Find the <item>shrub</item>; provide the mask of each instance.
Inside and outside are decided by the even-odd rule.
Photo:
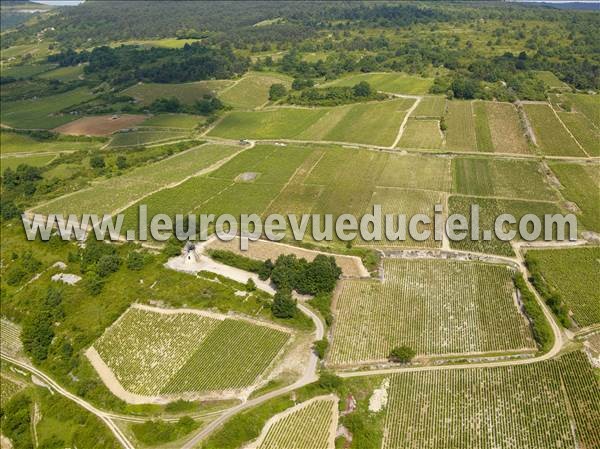
[[[318,382],[319,386],[324,389],[330,391],[334,391],[338,389],[342,384],[341,378],[330,372],[324,370],[320,375]]]
[[[268,258],[261,266],[258,272],[259,279],[263,281],[267,280],[271,275],[272,270],[274,266],[272,261]]]
[[[96,271],[99,276],[104,277],[119,270],[121,262],[120,258],[115,253],[110,255],[105,255],[100,258],[96,265]]]
[[[297,305],[291,294],[291,291],[287,290],[281,290],[276,292],[274,296],[273,302],[271,307],[273,315],[278,318],[282,318],[286,319],[295,317],[297,314]]]
[[[314,342],[313,346],[313,350],[314,352],[318,357],[321,360],[325,358],[326,352],[328,348],[329,344],[328,340],[325,338]]]
[[[138,271],[142,269],[144,265],[144,255],[136,251],[132,251],[128,254],[127,261],[127,268],[130,270],[134,271]]]
[[[213,250],[208,251],[209,256],[215,260],[221,263],[254,273],[258,273],[264,265],[263,262],[243,256],[227,250]]]
[[[413,349],[405,345],[403,346],[393,348],[390,352],[389,358],[392,362],[401,363],[407,363],[411,361],[417,353]]]
[[[246,290],[246,291],[251,292],[255,291],[257,287],[256,288],[256,284],[252,278],[249,278],[245,286]]]
[[[277,83],[276,84],[272,84],[270,87],[269,94],[269,99],[272,101],[276,101],[282,98],[287,94],[287,90],[283,84]]]

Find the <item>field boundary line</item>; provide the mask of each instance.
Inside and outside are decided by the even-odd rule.
[[[403,134],[410,116],[414,111],[418,105],[421,101],[421,97],[417,97],[413,104],[409,109],[405,111],[405,115],[399,129],[396,137],[393,143],[389,148],[391,149],[397,146]]]
[[[554,108],[550,105],[550,108],[556,117],[563,127],[575,142],[583,153],[588,157],[590,157],[590,155],[584,148],[570,130],[565,124],[560,117]]]

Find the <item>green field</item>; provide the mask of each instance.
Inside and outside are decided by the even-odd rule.
[[[446,108],[446,104],[447,102],[445,97],[439,96],[434,97],[432,96],[426,96],[428,97],[423,97],[413,112],[411,116],[418,117],[436,117],[438,118],[444,115]]]
[[[512,272],[507,266],[458,261],[427,259],[423,260],[383,259],[383,282],[371,280],[346,280],[342,282],[335,304],[333,338],[327,361],[333,365],[345,365],[386,360],[392,348],[403,345],[408,345],[421,355],[434,355],[504,351],[535,350],[536,346],[526,320],[515,305]]]
[[[398,144],[399,149],[400,148],[433,149],[442,149],[442,134],[439,126],[439,121],[435,120],[425,120],[409,119]]]
[[[575,202],[582,213],[578,218],[580,227],[582,224],[586,229],[600,232],[600,209],[598,206],[600,203],[600,170],[598,165],[585,165],[562,163],[551,163],[550,168],[555,173],[563,187],[562,194],[569,201]]]
[[[589,156],[600,156],[600,132],[585,115],[579,113],[557,112],[561,120],[567,127],[579,143],[584,149]]]
[[[542,168],[538,162],[501,159],[492,159],[461,157],[452,160],[454,187],[454,192],[466,195],[479,196],[491,196],[505,198],[514,198],[553,201],[557,199],[557,195],[543,175]]]
[[[473,111],[475,115],[475,123],[477,147],[478,151],[483,152],[493,152],[494,150],[489,122],[489,118],[487,112],[486,104],[476,100],[472,105]]]
[[[51,152],[59,153],[63,151],[95,150],[100,147],[101,143],[92,141],[49,140],[38,140],[26,135],[3,130],[0,133],[0,144],[1,154]]]
[[[446,148],[453,151],[477,151],[477,142],[474,117],[471,102],[465,101],[448,101],[447,108],[446,122],[447,126],[446,137]]]
[[[328,108],[278,108],[261,111],[247,112],[233,112],[227,115],[208,135],[236,139],[283,139],[335,141],[386,146],[393,144],[406,111],[410,106],[413,100],[397,100],[358,104]]]
[[[535,74],[536,78],[542,81],[546,85],[548,89],[569,89],[569,86],[563,82],[553,73],[549,71],[536,71]]]
[[[221,318],[190,312],[167,311],[163,313],[158,309],[131,308],[93,344],[101,358],[111,369],[122,386],[129,392],[148,396],[235,389],[250,387],[269,366],[288,340],[289,334],[272,328],[237,319]]]
[[[514,241],[520,240],[518,229],[519,220],[526,214],[536,215],[543,224],[544,214],[564,214],[565,212],[552,202],[513,200],[450,195],[448,203],[449,207],[449,214],[459,214],[470,218],[471,206],[476,204],[479,208],[479,223],[480,229],[479,240],[470,240],[470,234],[460,241],[451,241],[450,246],[454,249],[507,256],[513,256],[514,252],[509,241],[502,241],[494,236],[493,232],[496,218],[502,214],[511,214],[518,222],[514,225],[505,225],[508,229],[517,231]],[[482,238],[484,229],[492,231],[491,240],[487,241]],[[542,232],[540,239],[544,237]]]
[[[533,129],[539,149],[546,155],[565,156],[579,156],[584,157],[585,153],[581,150],[577,143],[569,134],[557,117],[550,106],[546,104],[524,104],[523,106]]]
[[[331,397],[318,397],[304,403],[299,404],[292,409],[285,412],[280,416],[275,416],[275,420],[262,439],[257,449],[274,449],[291,448],[318,449],[330,449],[335,436],[332,431],[332,426],[334,419],[334,414],[338,415],[335,409],[338,401]]]
[[[8,125],[16,128],[43,129],[51,129],[76,119],[78,115],[64,114],[58,113],[64,109],[92,99],[94,95],[86,88],[82,87],[74,90],[59,94],[45,97],[14,102],[5,102],[2,107],[1,118],[2,124]]]
[[[159,114],[146,120],[139,125],[140,127],[159,128],[171,128],[192,129],[206,122],[206,117],[186,114]]]
[[[50,71],[48,71],[40,75],[39,74],[39,78],[50,80],[59,80],[63,82],[75,81],[79,79],[83,76],[84,70],[84,65],[77,65],[75,66],[60,67]]]
[[[596,125],[596,127],[600,128],[600,101],[597,95],[575,94],[564,94],[573,104],[576,110],[582,113],[592,122]]]
[[[184,104],[190,105],[203,98],[203,96],[208,94],[213,95],[233,83],[229,80],[209,80],[189,83],[170,84],[156,83],[139,83],[124,90],[122,94],[127,95],[132,97],[144,105],[149,105],[159,98],[169,98],[174,97]]]
[[[422,95],[426,94],[433,83],[433,78],[422,78],[401,73],[366,73],[347,76],[325,84],[322,86],[353,86],[362,81],[366,81],[376,90],[390,93],[412,95]]]
[[[217,162],[234,154],[240,148],[231,146],[219,145],[203,145],[149,165],[143,166],[121,176],[108,179],[94,184],[89,188],[80,190],[71,195],[62,197],[34,208],[34,211],[46,215],[50,213],[75,214],[91,213],[104,214],[120,209],[155,190],[181,180],[196,173]]]
[[[291,85],[291,78],[285,75],[281,74],[267,72],[263,73],[257,72],[250,72],[234,84],[219,93],[219,98],[227,104],[240,109],[252,109],[261,107],[269,101],[269,89],[272,84],[284,84],[288,89]]]
[[[176,140],[190,139],[190,133],[185,131],[163,130],[138,130],[140,131],[118,132],[114,134],[109,145],[110,148],[132,147]]]
[[[27,65],[11,66],[5,67],[3,66],[1,71],[2,77],[10,77],[18,79],[34,77],[34,76],[42,74],[51,70],[57,66],[54,64],[31,64]]]
[[[572,312],[571,316],[579,326],[587,326],[600,323],[600,292],[591,280],[600,279],[600,246],[590,248],[555,249],[539,250],[528,250],[526,254],[528,263],[533,262],[536,271],[541,277],[551,292],[558,294]]]
[[[591,366],[583,353],[578,352],[567,354],[553,360],[522,366],[404,373],[392,375],[385,421],[383,449],[413,449],[464,448],[493,449],[534,448],[558,448],[569,449],[597,447],[600,436],[600,430],[597,424],[600,419],[600,389]]]
[[[30,166],[39,167],[46,165],[54,159],[57,155],[31,155],[33,156],[18,157],[14,156],[10,157],[2,157],[1,162],[1,171],[4,172],[7,168],[15,169],[21,164],[25,164]]]

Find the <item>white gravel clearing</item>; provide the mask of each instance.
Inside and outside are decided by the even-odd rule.
[[[389,378],[387,378],[382,381],[380,388],[374,390],[372,395],[369,400],[369,405],[368,409],[372,412],[379,412],[387,406],[388,398],[388,391],[390,384]]]

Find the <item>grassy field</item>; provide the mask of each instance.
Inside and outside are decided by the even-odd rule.
[[[15,169],[21,164],[25,164],[30,166],[39,167],[46,165],[54,159],[57,155],[31,155],[33,156],[18,157],[14,156],[10,157],[2,157],[1,162],[2,172],[8,168]]]
[[[387,146],[393,143],[406,111],[413,101],[402,99],[389,101],[359,104],[329,108],[278,108],[255,112],[233,112],[227,115],[208,135],[236,139],[242,138],[255,139],[288,139],[336,141]]]
[[[439,126],[439,121],[435,120],[423,120],[409,119],[397,147],[404,148],[431,149],[442,149],[442,135]]]
[[[1,71],[2,77],[10,77],[18,79],[34,77],[34,76],[42,74],[51,70],[57,66],[53,64],[27,64],[29,65],[9,66],[7,67],[3,66]]]
[[[198,39],[192,39],[165,38],[161,39],[132,40],[127,41],[119,42],[112,43],[111,46],[129,45],[133,45],[148,48],[156,47],[159,48],[168,48],[172,49],[177,48],[183,48],[186,44],[190,44],[201,41]]]
[[[446,104],[447,102],[445,97],[440,96],[432,97],[434,96],[429,96],[421,99],[418,105],[413,112],[411,116],[418,117],[434,117],[438,118],[444,115],[446,108]]]
[[[175,140],[190,138],[190,133],[185,131],[159,130],[138,130],[140,131],[120,132],[114,134],[109,145],[110,148],[131,147]]]
[[[461,157],[452,159],[454,192],[466,195],[479,196],[491,196],[507,198],[515,198],[553,201],[557,199],[557,195],[547,181],[538,162],[501,159],[494,159],[470,157]]]
[[[79,65],[75,66],[60,67],[46,72],[39,75],[39,78],[50,80],[58,80],[64,82],[74,81],[80,79],[83,75],[84,69],[84,65]]]
[[[453,151],[477,151],[477,141],[474,117],[471,102],[463,101],[449,101],[447,107],[447,112],[446,121],[447,125],[446,138],[446,148]]]
[[[335,322],[328,360],[331,365],[357,364],[361,362],[386,360],[392,348],[403,345],[411,346],[418,354],[426,355],[518,350],[536,347],[527,323],[515,305],[512,273],[506,266],[467,262],[429,259],[423,260],[383,259],[384,282],[357,280],[342,281],[341,288],[335,302]]]
[[[272,84],[284,84],[288,89],[291,85],[291,78],[283,74],[252,72],[246,75],[233,85],[225,89],[219,94],[219,98],[227,104],[239,109],[252,109],[257,108],[265,104],[269,101],[269,89]]]
[[[593,95],[579,94],[564,94],[573,104],[576,110],[582,113],[600,129],[600,102],[597,96]]]
[[[564,156],[585,156],[585,155],[557,117],[549,105],[543,104],[524,104],[524,108],[533,129],[536,138],[537,144],[541,152],[547,155]]]
[[[536,71],[535,74],[536,78],[542,81],[546,85],[548,89],[569,89],[569,86],[563,82],[553,73],[549,71]]]
[[[140,124],[140,127],[161,128],[193,129],[200,125],[205,123],[207,117],[187,114],[160,114],[149,118]]]
[[[519,116],[515,106],[509,103],[495,102],[484,102],[494,152],[503,153],[530,154],[529,144],[525,135],[525,130],[521,124]]]
[[[93,213],[104,214],[122,208],[154,190],[178,181],[186,177],[194,174],[218,161],[234,154],[240,148],[231,146],[219,145],[205,145],[173,156],[164,160],[138,168],[121,176],[98,182],[87,189],[83,189],[71,195],[62,197],[38,207],[33,208],[35,212],[44,214],[53,213],[72,214]]]
[[[451,195],[448,202],[449,206],[449,214],[460,214],[466,217],[470,217],[471,206],[476,204],[479,208],[479,215],[480,231],[479,240],[471,240],[469,235],[462,241],[451,241],[450,246],[455,249],[508,256],[515,255],[509,241],[502,241],[493,235],[494,226],[496,218],[502,214],[510,214],[515,217],[517,223],[513,225],[506,225],[507,229],[517,231],[515,240],[520,240],[518,229],[519,220],[526,214],[535,214],[543,224],[544,214],[561,214],[566,213],[552,202],[513,200],[503,200],[491,198],[460,196]],[[491,239],[487,241],[482,238],[484,229],[492,231]]]
[[[8,131],[2,130],[0,133],[0,144],[1,154],[21,153],[56,152],[67,151],[94,150],[98,148],[102,143],[90,141],[82,141],[56,140],[43,141],[37,140],[29,136]]]
[[[539,273],[550,290],[559,294],[561,299],[566,303],[572,313],[571,316],[579,326],[587,326],[600,323],[600,294],[594,283],[589,280],[600,279],[600,246],[591,248],[554,249],[542,250],[529,250],[526,254],[528,261],[533,261]]]
[[[300,404],[279,415],[274,417],[274,421],[262,439],[257,449],[301,448],[306,449],[331,449],[335,436],[332,431],[336,427],[332,427],[334,418],[337,414],[337,400],[332,397],[319,397]]]
[[[582,213],[578,218],[580,224],[589,230],[600,232],[600,210],[598,206],[600,203],[600,171],[598,165],[591,165],[587,166],[583,165],[563,163],[551,163],[550,168],[555,173],[563,187],[562,194],[568,200],[576,203]]]
[[[165,314],[153,309],[130,308],[121,318],[112,325],[94,345],[103,360],[111,369],[123,387],[133,393],[150,396],[162,394],[175,394],[244,388],[252,385],[267,368],[289,338],[289,334],[267,327],[240,320],[213,317],[190,312],[171,313]]]
[[[600,437],[600,430],[596,424],[600,419],[600,389],[589,362],[583,353],[575,352],[549,361],[523,366],[394,374],[391,378],[382,449],[404,448],[409,449],[461,448],[498,449],[525,448],[559,448],[570,449],[596,447]]]
[[[475,115],[475,124],[477,147],[478,151],[483,152],[493,152],[494,150],[491,132],[489,124],[489,119],[485,102],[476,101],[471,104]]]
[[[76,115],[64,114],[66,115],[58,114],[61,110],[73,106],[91,99],[94,95],[86,88],[82,87],[74,90],[59,94],[35,99],[4,103],[0,117],[3,124],[18,128],[41,129],[51,129],[78,118]]]
[[[189,83],[170,84],[156,83],[140,83],[124,90],[122,94],[127,95],[132,97],[144,105],[149,105],[158,98],[168,98],[175,97],[182,103],[190,105],[203,98],[203,96],[209,94],[213,95],[227,86],[231,85],[232,81],[228,80],[209,80]]]
[[[433,83],[433,78],[423,78],[412,76],[397,72],[390,73],[369,73],[350,75],[328,83],[323,86],[352,86],[362,81],[367,81],[375,90],[393,93],[411,95],[422,95],[426,94]]]
[[[579,143],[584,149],[589,156],[600,156],[600,131],[588,120],[586,116],[580,113],[557,112],[561,120],[567,127]]]

